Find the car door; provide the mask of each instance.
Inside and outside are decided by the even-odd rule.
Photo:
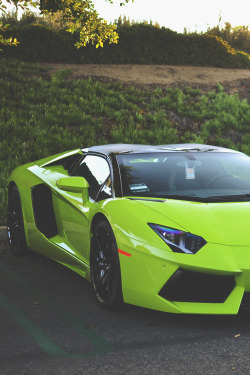
[[[57,221],[62,241],[59,245],[76,257],[87,264],[89,263],[90,231],[90,215],[91,211],[96,204],[96,200],[99,192],[107,185],[106,183],[110,178],[111,173],[108,161],[103,157],[99,155],[92,155],[88,154],[80,163],[73,172],[72,175],[84,177],[88,181],[89,187],[89,202],[83,206],[82,195],[83,194],[61,190],[60,194],[54,197],[54,203],[57,213]],[[111,196],[111,191],[106,188],[104,193],[104,197],[107,198]]]

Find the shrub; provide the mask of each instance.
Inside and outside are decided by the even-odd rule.
[[[19,24],[10,28],[7,36],[11,35],[19,40],[20,44],[17,48],[11,47],[4,47],[5,52],[5,56],[17,57],[26,61],[39,62],[60,62],[120,64],[159,64],[178,65],[211,66],[231,68],[250,68],[250,62],[249,55],[243,52],[234,50],[227,42],[216,36],[205,34],[180,34],[165,28],[161,28],[146,24],[122,24],[118,27],[119,41],[118,45],[112,44],[105,44],[104,48],[97,48],[93,45],[88,45],[78,50],[73,46],[77,40],[77,34],[73,35],[63,30],[56,30],[44,25],[23,24]]]
[[[226,22],[224,25],[224,27],[220,27],[220,24],[215,27],[207,30],[207,34],[212,35],[219,37],[230,44],[233,48],[250,53],[250,31],[247,26],[242,26],[232,27],[230,23]]]
[[[74,46],[74,42],[76,41],[73,36],[65,31],[58,31],[50,29],[43,25],[31,25],[20,26],[20,25],[8,29],[8,34],[18,39],[21,44],[17,47],[9,47],[7,46],[3,48],[4,52],[1,57],[15,57],[28,62],[64,62],[68,63],[80,61],[79,56],[79,51]]]

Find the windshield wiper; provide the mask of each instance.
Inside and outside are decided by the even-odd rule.
[[[204,202],[202,201],[206,202],[207,201],[207,197],[192,196],[180,195],[174,195],[168,194],[170,195],[164,195],[160,196],[163,197],[167,199],[175,199],[180,200],[195,201],[199,201]]]
[[[162,200],[160,201],[164,201],[164,199],[174,199],[178,200],[197,201],[207,201],[207,198],[203,198],[196,196],[177,195],[156,195],[152,195],[148,194],[144,196],[133,197],[129,197],[129,199],[136,200],[148,200],[157,201],[155,202]]]
[[[228,195],[214,196],[206,197],[206,199],[209,199],[217,201],[225,201],[242,200],[242,199],[245,200],[245,199],[250,200],[250,194],[248,193],[249,194],[232,195]]]

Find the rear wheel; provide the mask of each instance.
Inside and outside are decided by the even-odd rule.
[[[8,198],[7,224],[7,231],[9,244],[12,251],[14,255],[21,256],[26,255],[28,250],[25,235],[23,218],[21,202],[20,195],[17,186],[14,185],[9,189]]]
[[[105,221],[100,221],[94,229],[91,241],[90,258],[90,265],[91,283],[98,302],[103,307],[110,310],[115,309],[121,305],[123,301],[122,295],[120,267],[118,251],[114,234],[109,224]]]

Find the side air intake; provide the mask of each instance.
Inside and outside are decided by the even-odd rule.
[[[55,217],[53,205],[52,193],[49,187],[44,184],[40,184],[32,188],[31,192],[32,196],[33,209],[35,221],[36,226],[40,232],[44,234],[48,239],[58,234],[58,230]]]

